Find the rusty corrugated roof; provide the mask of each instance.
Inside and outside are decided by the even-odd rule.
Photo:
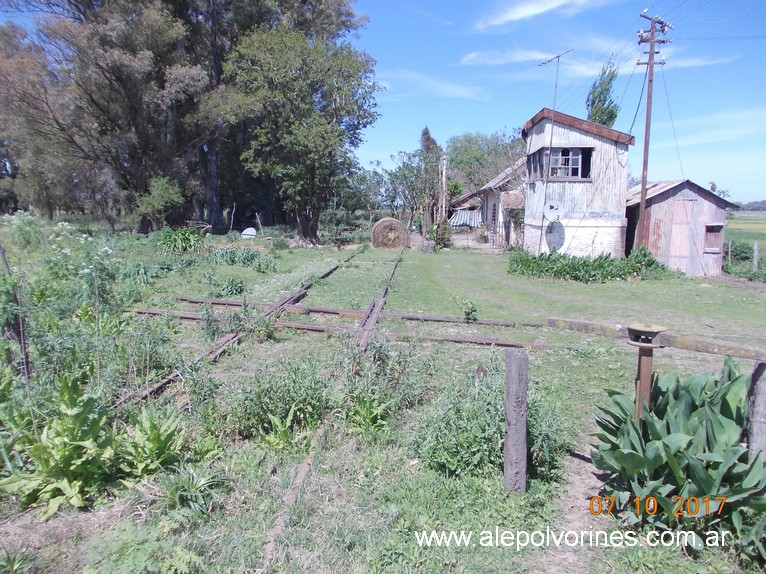
[[[524,124],[524,129],[528,130],[535,125],[544,119],[547,119],[606,138],[611,140],[630,145],[635,145],[635,137],[599,124],[546,108],[544,108]]]
[[[715,198],[719,201],[723,202],[726,209],[735,209],[739,207],[709,190],[689,180],[678,179],[680,180],[674,180],[651,182],[647,182],[647,191],[646,195],[647,199],[657,196],[665,192],[676,188],[685,184],[689,187],[704,194],[709,194],[711,199]],[[626,205],[629,207],[640,203],[641,183],[629,189],[626,198]]]

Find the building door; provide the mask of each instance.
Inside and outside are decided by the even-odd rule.
[[[673,206],[673,210],[670,243],[670,252],[668,266],[673,269],[688,273],[691,269],[692,242],[691,239],[691,216],[694,199],[676,199]]]

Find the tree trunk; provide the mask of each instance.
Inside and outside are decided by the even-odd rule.
[[[220,201],[219,176],[219,154],[216,145],[209,141],[203,148],[201,152],[203,155],[205,169],[206,191],[206,201],[207,217],[206,222],[210,224],[213,228],[220,228],[222,225],[222,213]]]
[[[296,217],[298,225],[298,238],[303,242],[313,245],[318,245],[318,219],[319,221],[318,211],[314,210],[307,210],[309,211],[299,210],[296,213]]]

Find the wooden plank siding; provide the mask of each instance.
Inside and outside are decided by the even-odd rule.
[[[631,136],[563,114],[552,114],[549,109],[545,115],[542,111],[525,125],[528,158],[540,150],[551,148],[592,148],[590,178],[546,179],[540,174],[529,174],[524,224],[525,249],[533,253],[547,252],[553,249],[573,255],[584,256],[596,256],[604,252],[620,257],[624,255],[626,223],[625,208],[628,174],[627,167],[628,147],[633,141]],[[543,218],[545,203],[554,200],[560,204],[561,220],[554,225]],[[541,118],[535,123],[530,123],[536,118]]]
[[[648,248],[657,259],[672,269],[680,271],[688,276],[699,277],[720,275],[722,271],[724,244],[723,230],[726,220],[726,209],[733,205],[689,180],[679,180],[674,182],[661,182],[652,184],[658,191],[651,190],[655,195],[647,198],[647,216],[649,220]],[[628,205],[632,204],[629,198]]]

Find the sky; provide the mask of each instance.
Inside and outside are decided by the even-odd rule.
[[[610,57],[620,67],[612,95],[621,108],[614,129],[636,136],[628,154],[631,177],[641,177],[646,113],[646,66],[636,63],[648,61],[648,45],[638,45],[638,30],[648,30],[651,22],[640,15],[659,16],[673,27],[662,37],[673,41],[660,46],[657,60],[666,63],[655,67],[648,173],[649,180],[689,179],[706,188],[714,181],[718,188],[730,192],[729,200],[745,202],[766,199],[766,3],[762,0],[389,0],[355,0],[354,9],[369,20],[351,42],[376,60],[375,78],[383,89],[377,96],[379,120],[365,132],[365,142],[356,152],[363,167],[379,160],[385,168],[394,166],[390,157],[400,151],[415,151],[424,126],[442,147],[449,138],[466,133],[512,132],[545,107],[586,119],[585,99],[593,83]]]

